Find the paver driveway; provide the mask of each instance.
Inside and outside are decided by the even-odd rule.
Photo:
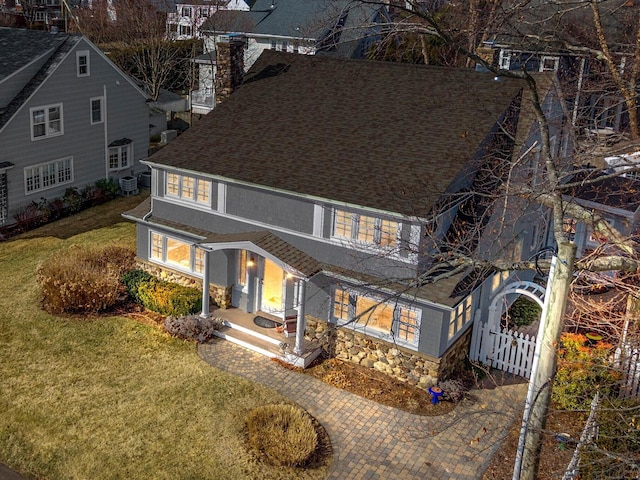
[[[214,367],[242,376],[277,391],[297,403],[322,423],[330,437],[334,452],[334,461],[330,469],[329,479],[369,479],[476,479],[480,478],[507,427],[519,414],[526,392],[526,383],[505,385],[492,388],[472,391],[472,398],[464,401],[451,413],[434,417],[420,416],[382,405],[328,385],[312,377],[288,370],[267,358],[221,339],[216,339],[212,343],[198,346],[202,358]]]

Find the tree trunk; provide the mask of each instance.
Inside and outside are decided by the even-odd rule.
[[[542,342],[539,362],[537,371],[533,375],[530,381],[534,382],[534,388],[535,396],[532,402],[531,413],[526,436],[521,471],[519,476],[520,480],[536,480],[542,443],[542,432],[545,427],[551,393],[551,389],[556,369],[556,352],[562,330],[567,301],[573,276],[574,265],[576,254],[576,245],[569,243],[560,243],[557,257],[557,265],[550,283],[551,289],[545,295],[550,295],[543,335],[538,341]]]

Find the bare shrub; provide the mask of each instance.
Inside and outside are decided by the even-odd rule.
[[[438,385],[443,391],[443,398],[448,401],[456,403],[460,402],[465,396],[468,390],[461,381],[451,379],[440,382]]]
[[[170,316],[166,318],[163,326],[166,332],[179,338],[193,340],[203,343],[212,339],[215,335],[215,331],[220,330],[223,321],[219,318],[210,316],[205,318],[195,315],[188,315],[179,317]]]
[[[249,445],[269,463],[278,466],[304,466],[315,451],[318,445],[318,438],[311,417],[300,408],[292,405],[278,404],[273,404],[259,407],[250,412],[246,420],[248,432]]]
[[[120,281],[121,273],[130,267],[134,252],[127,253],[127,249],[119,247],[108,246],[101,249],[81,247],[74,247],[61,254],[54,255],[39,265],[36,272],[36,280],[42,291],[43,296],[42,300],[43,308],[50,313],[82,313],[103,311],[113,307],[126,290]]]

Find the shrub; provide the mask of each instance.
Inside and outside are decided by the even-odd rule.
[[[248,441],[252,448],[263,456],[269,464],[279,466],[303,466],[316,450],[318,443],[317,435],[311,418],[301,409],[292,405],[274,404],[259,407],[250,412],[247,418]]]
[[[598,342],[594,345],[588,345],[586,336],[580,334],[564,333],[561,338],[558,356],[557,372],[553,382],[552,398],[561,409],[581,409],[588,410],[595,392],[599,390],[603,396],[609,396],[616,390],[620,377],[619,373],[612,369],[608,362],[608,358],[612,345],[604,342]]]
[[[73,247],[63,255],[56,255],[43,262],[37,267],[36,280],[43,293],[43,306],[49,313],[80,313],[104,311],[112,307],[118,300],[124,292],[124,288],[120,281],[121,273],[124,269],[131,267],[127,257],[133,258],[133,252],[127,253],[127,249],[115,246],[109,246],[99,249]]]
[[[31,202],[15,213],[14,217],[21,230],[28,230],[36,227],[45,222],[45,220],[39,204],[35,202]]]
[[[66,207],[67,213],[76,213],[82,210],[84,206],[84,200],[77,188],[73,187],[68,187],[65,191],[63,198]]]
[[[142,303],[138,293],[139,284],[156,281],[155,277],[154,277],[145,271],[139,269],[135,269],[125,273],[121,279],[122,282],[125,286],[127,293],[132,300],[138,303]]]
[[[161,135],[159,134],[155,134],[150,136],[150,143],[159,143],[161,140]]]
[[[189,315],[178,317],[170,316],[165,319],[164,326],[165,331],[172,335],[182,339],[193,340],[203,343],[208,341],[215,337],[215,331],[220,330],[222,323],[221,319],[211,316],[204,318],[197,315]]]
[[[108,199],[113,198],[117,195],[119,188],[118,182],[111,178],[107,179],[102,179],[97,181],[95,185],[97,189],[101,190]]]
[[[153,280],[153,281],[138,283],[137,294],[141,304],[150,310],[165,315],[182,316],[192,314],[201,310],[202,298],[200,290],[168,282]]]
[[[639,450],[640,452],[640,424],[638,424],[640,407],[640,402],[637,398],[629,399],[605,399],[601,400],[597,414],[597,421],[598,435],[596,448],[587,447],[582,450],[581,458],[580,478],[587,480],[607,478],[637,478],[637,468],[633,464]],[[621,458],[629,458],[630,462],[620,461]]]
[[[438,386],[443,390],[443,399],[451,402],[458,403],[466,396],[467,390],[462,381],[450,379],[445,381],[439,382]]]
[[[508,316],[510,323],[519,326],[529,325],[535,321],[538,320],[541,314],[541,309],[539,305],[533,301],[523,296],[519,296],[513,303],[508,310]]]

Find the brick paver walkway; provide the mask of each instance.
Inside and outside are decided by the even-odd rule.
[[[353,480],[396,479],[476,479],[480,478],[507,427],[518,415],[526,394],[526,384],[503,385],[492,389],[473,390],[471,399],[463,401],[454,411],[446,415],[430,417],[415,415],[376,403],[328,385],[310,376],[288,370],[265,357],[223,340],[214,340],[212,344],[199,345],[199,352],[202,358],[215,367],[247,378],[277,391],[303,407],[324,426],[330,437],[334,453],[334,459],[328,478]]]

